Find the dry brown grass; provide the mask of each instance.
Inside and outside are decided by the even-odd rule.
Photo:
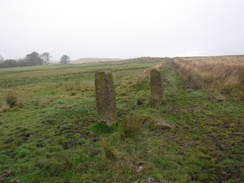
[[[180,67],[188,71],[192,74],[198,76],[206,82],[208,87],[212,89],[216,89],[221,92],[227,92],[236,98],[243,99],[244,91],[244,56],[218,56],[214,57],[202,57],[174,58],[174,63]]]

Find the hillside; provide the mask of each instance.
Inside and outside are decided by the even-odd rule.
[[[77,64],[84,63],[99,62],[115,61],[119,61],[121,59],[117,58],[79,58],[81,59],[73,60],[72,59],[71,64]]]
[[[238,87],[223,90],[219,81],[215,91],[213,85],[196,73],[180,64],[189,58],[152,58],[147,61],[144,57],[141,61],[136,59],[102,63],[89,63],[77,65],[50,65],[30,67],[0,69],[0,100],[2,104],[0,112],[0,182],[39,183],[47,182],[92,183],[96,182],[107,183],[119,182],[124,183],[130,182],[141,183],[151,177],[163,183],[208,182],[218,183],[223,182],[240,182],[244,180],[243,159],[244,146],[243,141],[244,130],[243,117],[244,106],[242,96],[231,93],[238,89],[240,94],[242,88]],[[107,127],[97,122],[94,83],[94,73],[100,70],[112,70],[117,102],[118,126]],[[164,79],[165,101],[162,105],[155,105],[151,104],[149,72],[154,68],[162,70]],[[169,123],[173,128],[161,129],[156,125],[159,120]],[[234,57],[224,62],[235,62]],[[237,79],[241,75],[234,75]],[[218,63],[220,68],[222,63]]]

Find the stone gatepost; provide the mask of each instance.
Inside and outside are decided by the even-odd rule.
[[[151,69],[150,76],[150,80],[151,92],[152,104],[162,104],[165,99],[164,92],[163,83],[162,72],[155,69],[153,69],[152,71]]]
[[[106,123],[108,125],[106,126],[111,126],[117,122],[116,103],[114,87],[112,74],[111,71],[99,71],[95,73],[95,83],[96,101],[97,113],[98,117],[98,121],[102,123]]]

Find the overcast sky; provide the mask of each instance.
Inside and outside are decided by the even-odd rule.
[[[53,56],[52,60],[59,60],[63,54],[67,54],[72,60],[84,57],[100,57],[127,58],[145,56],[159,56],[163,57],[168,56],[219,55],[244,54],[244,0],[0,0],[0,54],[6,59],[15,59],[22,58],[33,51],[40,53],[48,52]]]

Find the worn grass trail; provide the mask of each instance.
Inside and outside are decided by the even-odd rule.
[[[243,142],[242,138],[243,134],[243,123],[242,119],[243,103],[241,102],[237,103],[229,98],[229,100],[221,101],[215,95],[215,93],[211,93],[206,89],[201,89],[195,90],[188,87],[189,83],[180,78],[174,67],[167,65],[164,69],[165,76],[169,82],[166,84],[167,98],[168,98],[167,103],[163,108],[163,112],[171,115],[175,117],[179,128],[177,132],[182,134],[182,139],[177,139],[178,143],[182,144],[186,147],[191,148],[197,153],[203,154],[199,158],[199,160],[209,160],[209,165],[208,169],[200,170],[200,172],[208,172],[208,175],[219,182],[234,179],[242,179],[243,165],[242,161],[243,157]]]
[[[185,81],[180,76],[176,68],[169,62],[165,62],[163,67],[166,102],[160,106],[150,106],[150,86],[148,77],[140,78],[140,74],[147,68],[162,60],[153,60],[148,62],[121,61],[117,62],[89,64],[65,67],[57,66],[51,66],[0,70],[1,92],[0,97],[1,101],[5,93],[10,89],[14,90],[22,101],[24,106],[0,113],[0,181],[11,182],[17,181],[22,182],[118,182],[144,182],[149,176],[165,182],[237,182],[243,180],[243,130],[242,112],[244,108],[242,102],[237,103],[226,95],[225,100],[221,100],[213,93],[205,88],[194,89]],[[109,128],[96,123],[96,116],[94,90],[94,71],[106,69],[112,70],[114,77],[119,125]],[[155,128],[155,123],[160,120],[166,121],[174,127],[170,130],[163,130]]]

